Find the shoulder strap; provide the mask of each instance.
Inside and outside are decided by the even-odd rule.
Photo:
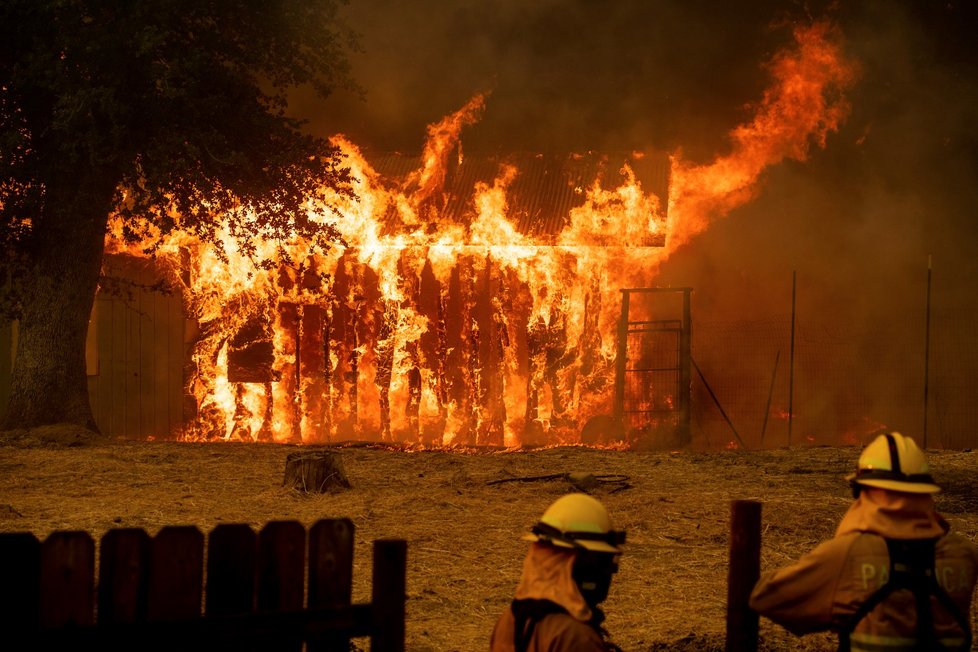
[[[608,652],[622,652],[624,651],[611,640],[609,632],[603,627],[605,616],[604,612],[597,606],[591,606],[592,617],[589,623],[592,628],[596,630],[601,637],[606,647]]]
[[[514,618],[514,645],[516,652],[526,652],[537,624],[541,620],[547,615],[557,613],[567,613],[566,609],[549,600],[541,599],[512,600],[511,607]]]
[[[851,645],[850,636],[861,620],[893,592],[902,589],[911,591],[914,596],[917,619],[916,637],[918,646],[925,650],[943,649],[936,636],[929,596],[934,595],[941,604],[952,616],[965,633],[966,645],[963,649],[970,649],[972,637],[969,620],[961,612],[957,605],[937,581],[935,571],[935,546],[937,539],[906,540],[884,539],[887,545],[890,563],[889,580],[864,601],[839,631],[840,652],[849,652]]]

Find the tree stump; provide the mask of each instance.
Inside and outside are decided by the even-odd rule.
[[[324,450],[289,453],[287,457],[283,485],[305,493],[324,493],[352,487],[344,471],[341,456],[336,452]]]

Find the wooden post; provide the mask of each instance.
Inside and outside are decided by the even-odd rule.
[[[747,500],[736,500],[731,502],[731,528],[729,554],[726,637],[726,652],[756,652],[758,648],[759,615],[748,606],[750,594],[759,576],[760,562],[760,542],[761,502]]]
[[[618,423],[624,424],[625,375],[627,362],[627,345],[630,293],[629,289],[621,289],[622,297],[621,312],[617,328],[616,356],[615,365],[616,372],[615,379],[615,390],[613,406],[613,416]]]
[[[796,300],[796,272],[792,271],[792,278],[791,320],[790,333],[789,374],[788,411],[787,446],[790,449],[793,423],[793,395],[794,373],[795,345]]]
[[[923,411],[923,428],[922,445],[925,452],[928,447],[928,422],[929,378],[930,340],[931,291],[932,275],[932,257],[929,253],[928,258],[927,282],[926,305],[925,345],[924,360],[924,388]]]
[[[374,630],[371,636],[371,648],[372,652],[403,652],[405,647],[406,573],[407,544],[405,540],[393,539],[381,539],[374,542],[373,555],[372,601]]]

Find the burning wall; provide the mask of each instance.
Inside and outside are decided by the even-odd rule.
[[[190,438],[313,442],[360,437],[432,442],[516,445],[535,439],[556,443],[576,441],[588,418],[610,412],[619,288],[653,285],[658,264],[717,218],[754,196],[763,169],[786,158],[803,159],[812,143],[821,144],[846,113],[843,92],[853,78],[829,26],[813,25],[796,31],[796,43],[771,60],[772,85],[755,107],[754,117],[731,132],[732,150],[703,165],[684,160],[679,153],[671,156],[668,189],[656,155],[478,158],[464,156],[460,133],[482,113],[487,98],[479,94],[453,114],[431,126],[421,159],[368,156],[342,137],[335,137],[355,178],[355,200],[336,194],[309,206],[310,219],[337,227],[344,242],[326,252],[302,242],[288,243],[289,259],[278,259],[274,244],[253,233],[254,257],[239,249],[230,233],[225,233],[223,251],[178,231],[157,249],[197,326],[184,385],[195,409],[184,436]],[[140,253],[121,244],[117,229],[107,237],[108,251]],[[254,258],[278,261],[270,272],[255,266]]]
[[[662,193],[666,186],[668,159],[648,155],[544,157],[511,155],[504,161],[451,157],[438,190],[425,198],[426,210],[441,216],[434,234],[426,233],[433,225],[412,224],[411,198],[400,189],[418,182],[419,159],[387,154],[369,167],[364,156],[344,142],[350,157],[359,161],[357,195],[377,200],[366,217],[368,237],[348,242],[349,247],[298,258],[239,286],[227,276],[230,267],[207,267],[206,252],[192,251],[186,259],[193,271],[186,299],[200,314],[189,385],[198,407],[192,437],[312,442],[357,437],[433,442],[511,445],[532,440],[575,441],[586,415],[609,411],[613,368],[615,303],[602,309],[602,296],[617,290],[616,280],[608,287],[607,267],[615,257],[637,257],[644,247],[662,247],[661,216],[655,194],[644,192],[639,176]],[[592,212],[598,204],[605,213],[590,247],[558,244],[570,214]],[[634,235],[615,233],[613,217],[642,223]],[[609,177],[624,182],[612,191],[603,190],[599,181]],[[513,187],[516,169],[530,170],[519,186]],[[616,277],[628,282],[631,270],[622,269]],[[640,246],[622,248],[621,240],[637,242]],[[466,230],[475,242],[460,240]]]

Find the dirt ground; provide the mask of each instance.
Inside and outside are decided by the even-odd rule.
[[[408,539],[408,649],[417,652],[485,651],[493,623],[513,596],[527,544],[518,538],[552,501],[574,487],[566,477],[532,481],[538,476],[578,473],[608,476],[590,491],[605,502],[616,525],[627,529],[626,551],[606,604],[607,626],[616,642],[628,651],[676,650],[706,652],[724,649],[730,501],[737,499],[762,500],[762,570],[784,564],[830,535],[851,499],[843,478],[858,457],[858,448],[813,448],[705,453],[612,451],[570,446],[519,451],[424,451],[360,445],[338,446],[352,489],[312,497],[282,486],[286,456],[297,447],[273,444],[144,442],[119,441],[76,446],[52,445],[30,437],[0,445],[0,532],[29,531],[42,538],[54,530],[86,529],[96,537],[114,527],[142,527],[152,534],[164,525],[196,525],[205,533],[219,523],[248,523],[257,529],[270,520],[295,519],[308,526],[323,517],[351,517],[356,527],[354,601],[368,600],[371,542],[383,536]],[[930,460],[937,480],[946,487],[937,504],[956,530],[978,541],[978,452],[932,451]],[[833,639],[823,634],[796,639],[769,622],[761,620],[762,650],[835,650]]]

